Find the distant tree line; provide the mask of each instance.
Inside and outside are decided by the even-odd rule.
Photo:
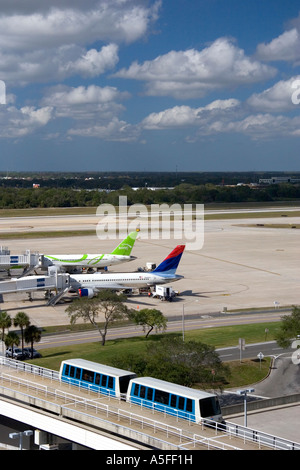
[[[235,185],[239,183],[258,183],[260,178],[270,178],[276,176],[287,176],[286,172],[178,172],[175,167],[173,171],[163,172],[74,172],[67,173],[53,172],[14,172],[8,173],[0,172],[0,187],[32,188],[32,184],[39,184],[44,188],[92,189],[119,190],[125,186],[136,187],[174,187],[184,183],[197,186],[209,184],[216,185]],[[299,178],[299,173],[288,173],[288,177]]]
[[[158,204],[165,203],[170,204],[201,203],[205,204],[212,203],[268,202],[295,200],[300,199],[300,184],[281,184],[252,188],[248,186],[220,186],[212,184],[195,185],[186,183],[182,183],[171,189],[159,189],[155,191],[144,188],[135,190],[128,186],[124,186],[123,189],[112,191],[92,190],[65,188],[18,188],[0,187],[0,209],[9,209],[63,207],[95,207],[104,203],[112,204],[117,206],[119,202],[119,196],[126,196],[128,205],[137,204]]]

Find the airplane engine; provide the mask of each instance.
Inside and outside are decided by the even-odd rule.
[[[91,298],[94,296],[94,292],[93,289],[87,288],[81,288],[83,289],[78,289],[79,297],[86,297]]]

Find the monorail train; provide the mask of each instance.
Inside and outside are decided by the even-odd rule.
[[[128,392],[127,391],[130,379],[135,378],[137,375],[129,371],[124,370],[81,359],[64,360],[61,364],[59,375],[59,379],[64,382],[101,393],[115,397],[120,397]]]
[[[126,400],[131,402],[163,412],[180,418],[187,419],[194,422],[199,423],[204,419],[219,422],[223,422],[220,405],[217,396],[214,394],[186,387],[150,377],[144,377],[142,378],[134,378],[130,381],[127,393]]]
[[[138,378],[136,374],[132,372],[104,365],[81,359],[65,360],[61,364],[59,375],[60,380],[67,383],[103,393],[104,394],[123,399],[134,404],[157,410],[171,415],[198,423],[202,421],[212,421],[220,423],[224,423],[218,398],[215,394],[202,391],[175,384],[165,381],[149,377]]]

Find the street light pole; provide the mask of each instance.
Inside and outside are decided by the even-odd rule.
[[[247,393],[250,393],[256,391],[253,389],[244,389],[246,390],[241,390],[237,391],[238,394],[244,396],[244,426],[247,427]]]
[[[30,436],[34,433],[33,432],[32,430],[25,430],[27,431],[16,433],[9,433],[9,438],[14,439],[20,438],[19,439],[19,450],[22,450],[23,448],[23,436]]]
[[[185,330],[184,315],[184,303],[182,306],[182,333],[183,343],[185,339]]]

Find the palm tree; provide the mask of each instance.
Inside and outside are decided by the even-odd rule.
[[[11,318],[7,313],[6,311],[1,311],[0,314],[0,327],[2,330],[2,341],[4,341],[4,333],[5,329],[10,327],[12,323]]]
[[[24,334],[26,343],[31,343],[31,357],[33,354],[33,343],[35,342],[39,342],[41,338],[41,332],[39,328],[38,328],[34,325],[29,325],[25,330]]]
[[[7,348],[10,347],[12,348],[12,359],[13,357],[14,347],[15,345],[18,346],[20,342],[20,339],[18,335],[15,331],[12,331],[7,334],[5,338],[5,344]]]
[[[14,326],[19,326],[21,330],[22,346],[22,352],[24,348],[24,327],[26,328],[30,325],[30,321],[28,316],[26,313],[22,312],[18,312],[16,316],[13,321],[14,322]]]

